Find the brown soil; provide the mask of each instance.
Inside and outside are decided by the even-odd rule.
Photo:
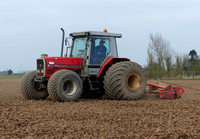
[[[181,99],[171,100],[160,100],[148,93],[142,100],[134,101],[114,101],[105,99],[97,100],[79,100],[79,102],[67,102],[65,103],[53,102],[49,99],[36,101],[37,100],[25,100],[22,96],[19,89],[20,79],[8,79],[0,79],[0,138],[200,138],[200,109],[199,105],[200,97],[200,92],[196,89],[200,89],[200,81],[165,81],[165,83],[177,84],[186,87],[185,93]],[[196,90],[191,90],[193,86]]]

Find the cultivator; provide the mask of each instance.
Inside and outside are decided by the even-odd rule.
[[[167,86],[159,85],[158,83],[156,84],[147,82],[147,84],[149,87],[149,92],[152,93],[157,93],[159,94],[159,98],[162,99],[171,99],[180,98],[183,93],[184,93],[184,89],[183,89],[179,87],[172,87],[171,85]]]

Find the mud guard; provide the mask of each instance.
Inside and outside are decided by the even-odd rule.
[[[126,61],[130,61],[130,59],[126,58],[112,57],[108,57],[104,63],[101,67],[97,76],[98,77],[99,77],[103,76],[108,69],[111,65],[117,63],[117,62]]]

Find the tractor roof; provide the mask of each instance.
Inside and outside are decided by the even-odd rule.
[[[111,37],[115,37],[120,38],[123,36],[121,34],[111,33],[104,32],[94,31],[88,31],[84,32],[76,32],[68,34],[72,37],[76,37],[89,36],[98,36]]]

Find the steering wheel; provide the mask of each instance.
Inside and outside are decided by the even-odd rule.
[[[83,57],[83,55],[87,52],[85,50],[81,49],[79,51],[78,49],[77,57]]]

